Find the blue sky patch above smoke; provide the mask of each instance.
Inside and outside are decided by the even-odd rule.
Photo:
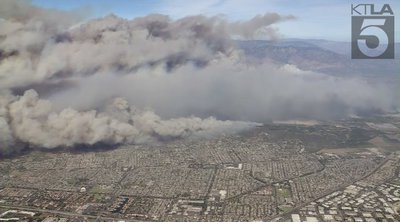
[[[285,22],[275,25],[285,38],[300,38],[323,39],[345,41],[350,41],[351,29],[351,4],[364,3],[375,3],[380,6],[384,3],[390,4],[395,14],[395,18],[396,30],[400,30],[399,12],[400,6],[400,1],[396,0],[378,1],[364,1],[356,0],[352,1],[344,0],[334,0],[330,1],[310,0],[297,1],[283,0],[208,0],[198,1],[176,0],[133,0],[129,1],[123,0],[72,0],[64,1],[42,0],[33,0],[33,3],[41,7],[71,10],[82,7],[88,8],[91,17],[97,17],[106,15],[112,13],[125,18],[129,19],[155,13],[167,14],[173,18],[178,18],[190,15],[196,15],[200,14],[209,15],[223,15],[232,20],[248,19],[253,17],[258,14],[263,14],[267,12],[275,12],[285,15],[294,15],[298,19]],[[396,31],[396,41],[400,41],[400,37]]]

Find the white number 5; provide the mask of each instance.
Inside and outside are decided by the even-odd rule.
[[[389,40],[387,34],[381,27],[379,27],[384,25],[386,21],[386,19],[364,19],[361,28],[360,37],[375,36],[378,40],[378,46],[374,48],[370,48],[367,44],[367,40],[365,39],[358,39],[357,41],[358,47],[363,54],[368,56],[371,57],[377,57],[381,55],[385,52],[388,47]]]

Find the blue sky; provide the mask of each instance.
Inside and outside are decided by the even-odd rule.
[[[113,13],[119,16],[129,19],[146,15],[152,13],[158,13],[170,15],[173,18],[178,18],[189,15],[205,14],[206,15],[218,15],[222,14],[232,21],[251,18],[258,14],[263,14],[267,12],[276,12],[285,15],[293,15],[297,17],[296,20],[284,22],[276,25],[285,38],[301,38],[324,39],[344,41],[350,41],[351,25],[351,4],[360,3],[374,3],[381,5],[383,1],[377,0],[372,0],[365,1],[355,0],[351,1],[345,0],[331,0],[327,1],[317,0],[301,0],[297,1],[289,0],[204,0],[200,1],[178,0],[67,0],[62,1],[48,0],[32,0],[34,4],[48,8],[54,8],[66,10],[71,10],[82,7],[89,7],[89,17],[98,17]],[[390,4],[395,14],[396,34],[396,42],[400,41],[400,0],[386,0],[384,3]]]

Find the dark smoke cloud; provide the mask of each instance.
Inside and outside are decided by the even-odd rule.
[[[247,121],[260,122],[276,119],[301,118],[328,118],[343,117],[360,112],[372,110],[389,111],[394,107],[390,91],[377,84],[372,85],[358,79],[339,79],[322,74],[303,71],[292,65],[280,66],[266,62],[258,65],[246,63],[243,55],[231,38],[252,39],[261,30],[268,39],[275,39],[280,35],[271,25],[294,18],[273,13],[257,16],[247,21],[230,22],[221,17],[192,16],[174,20],[164,15],[152,15],[127,21],[113,15],[83,23],[79,21],[81,12],[65,12],[38,8],[23,0],[3,0],[0,4],[0,153],[13,153],[16,142],[21,142],[44,148],[69,147],[82,144],[90,145],[100,143],[112,144],[133,143],[142,143],[172,138],[183,138],[199,133],[231,132],[251,125]],[[37,92],[46,98],[41,100]]]

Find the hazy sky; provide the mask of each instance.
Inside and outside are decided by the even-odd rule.
[[[43,7],[56,8],[69,10],[81,7],[88,7],[91,13],[91,17],[101,16],[112,13],[125,18],[132,18],[146,15],[152,13],[160,13],[169,15],[174,18],[179,18],[188,15],[195,15],[199,14],[214,15],[224,14],[230,19],[235,20],[252,18],[255,15],[267,12],[277,12],[281,14],[290,14],[295,16],[299,19],[279,24],[278,27],[283,35],[288,38],[302,38],[325,39],[345,41],[350,41],[350,36],[351,4],[360,3],[377,3],[380,8],[382,3],[386,3],[390,4],[395,14],[396,23],[396,41],[400,41],[399,35],[400,25],[399,17],[400,5],[400,0],[373,1],[347,0],[332,0],[328,1],[314,0],[303,0],[299,1],[283,0],[205,0],[199,1],[177,0],[71,0],[65,1],[43,0],[33,0],[34,3]]]

